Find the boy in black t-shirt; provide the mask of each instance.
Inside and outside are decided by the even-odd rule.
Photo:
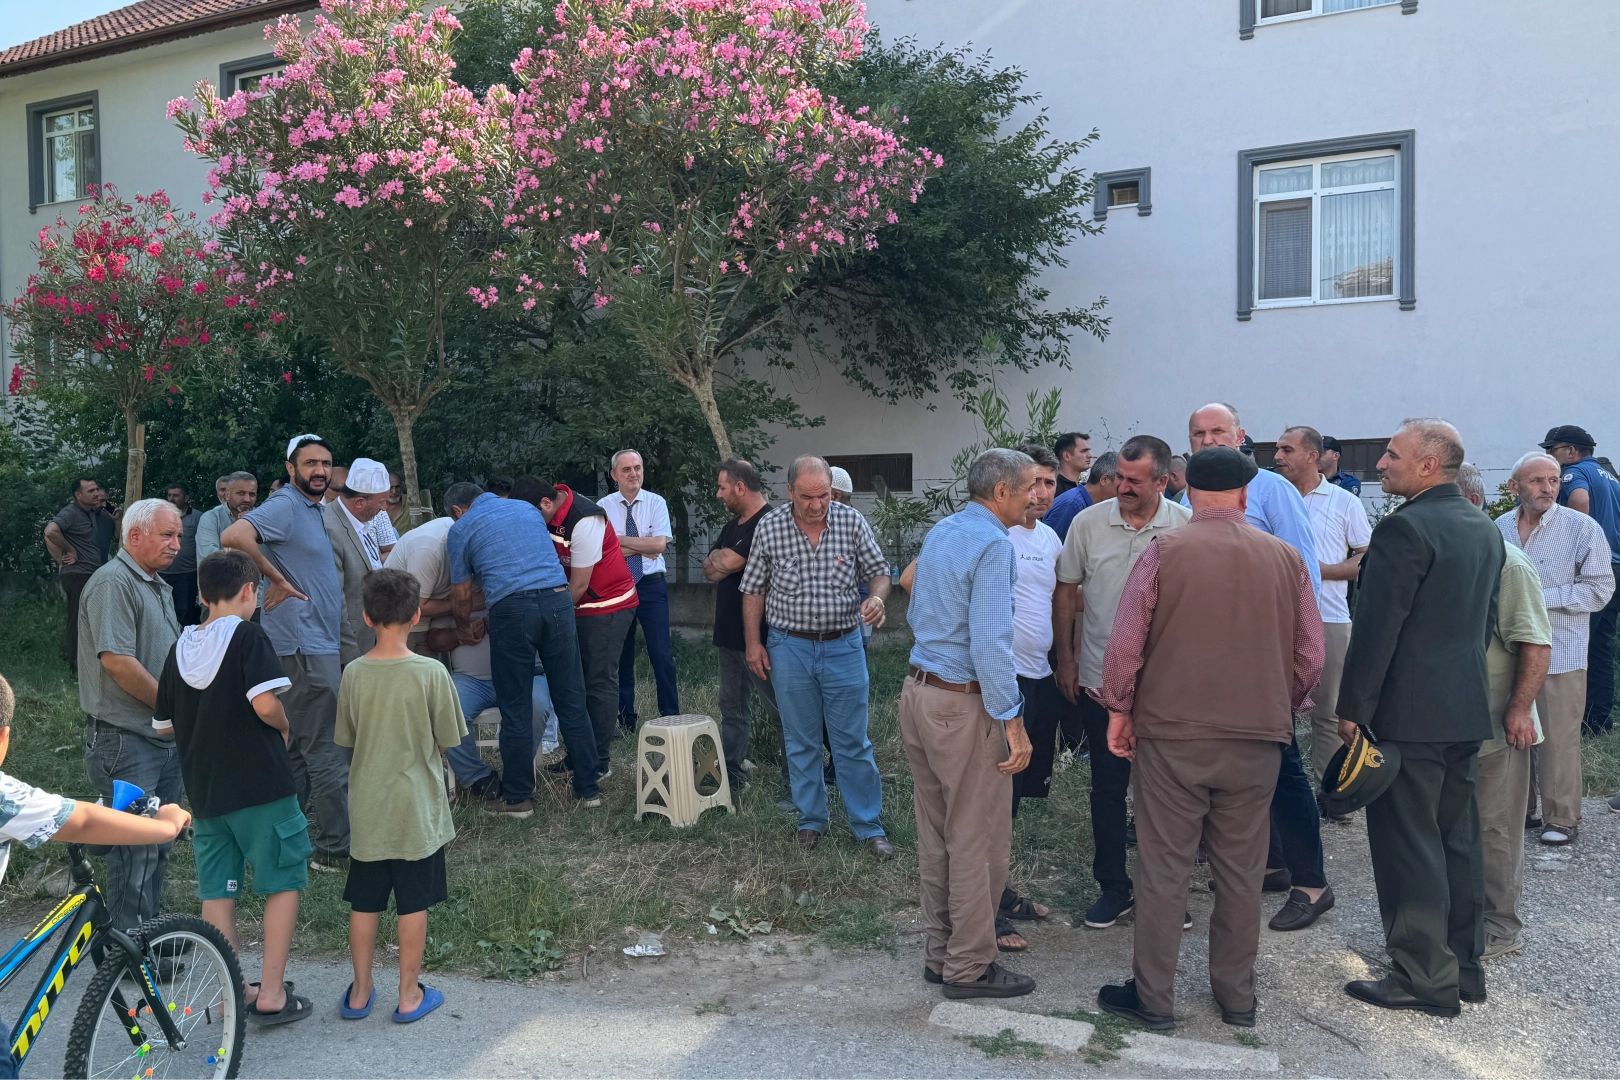
[[[251,621],[261,574],[250,558],[238,551],[224,550],[207,557],[198,568],[199,590],[209,615],[203,624],[186,627],[169,653],[160,678],[153,727],[174,730],[183,777],[194,814],[194,850],[203,916],[236,945],[234,910],[247,862],[254,867],[254,891],[265,898],[262,982],[248,984],[248,1017],[261,1027],[298,1020],[310,1014],[310,1000],[291,993],[283,978],[297,914],[299,891],[306,887],[311,849],[306,820],[299,807],[287,743],[290,724],[276,695],[290,685],[266,633]]]

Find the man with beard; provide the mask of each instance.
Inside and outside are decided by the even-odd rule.
[[[222,545],[247,553],[266,577],[262,621],[291,684],[281,699],[290,723],[290,749],[301,802],[312,806],[317,823],[312,868],[334,870],[345,867],[349,854],[349,824],[347,800],[348,756],[334,741],[338,693],[342,587],[321,509],[333,469],[333,448],[316,434],[294,436],[287,446],[289,482],[223,532]]]

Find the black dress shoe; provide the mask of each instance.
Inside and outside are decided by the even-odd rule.
[[[1263,880],[1263,892],[1288,892],[1292,887],[1291,872],[1285,868],[1268,869]]]
[[[925,982],[938,985],[944,982],[942,974],[934,971],[925,965],[923,971],[923,975]]]
[[[1241,1012],[1230,1010],[1222,1006],[1221,1010],[1223,1022],[1228,1025],[1237,1027],[1252,1028],[1256,1026],[1256,1006],[1252,1006],[1246,1011]]]
[[[1277,931],[1295,931],[1310,927],[1324,913],[1334,906],[1335,900],[1331,887],[1326,887],[1313,904],[1302,889],[1293,889],[1287,902],[1268,923],[1270,928]]]
[[[1355,981],[1346,984],[1345,990],[1349,995],[1367,1003],[1386,1009],[1418,1011],[1430,1015],[1442,1017],[1455,1017],[1461,1014],[1461,1007],[1435,1005],[1422,1001],[1400,987],[1392,976],[1376,981],[1369,980]]]
[[[1174,1015],[1161,1014],[1148,1009],[1140,1002],[1134,978],[1121,985],[1106,985],[1098,991],[1098,1005],[1108,1013],[1136,1021],[1151,1031],[1163,1031],[1172,1029],[1175,1024]]]

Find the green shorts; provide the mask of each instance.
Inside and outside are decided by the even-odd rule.
[[[245,863],[251,863],[254,871],[253,892],[261,896],[306,889],[308,882],[308,861],[312,852],[307,820],[293,795],[272,803],[243,808],[217,818],[195,819],[193,843],[200,900],[235,899],[242,891]]]

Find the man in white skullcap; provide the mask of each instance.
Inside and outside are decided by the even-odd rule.
[[[369,651],[375,644],[375,638],[363,615],[362,584],[367,573],[382,567],[384,557],[370,524],[385,508],[391,485],[385,465],[368,458],[357,458],[349,466],[339,497],[323,506],[323,522],[332,550],[342,587],[342,618],[340,628],[340,664],[344,665]]]

